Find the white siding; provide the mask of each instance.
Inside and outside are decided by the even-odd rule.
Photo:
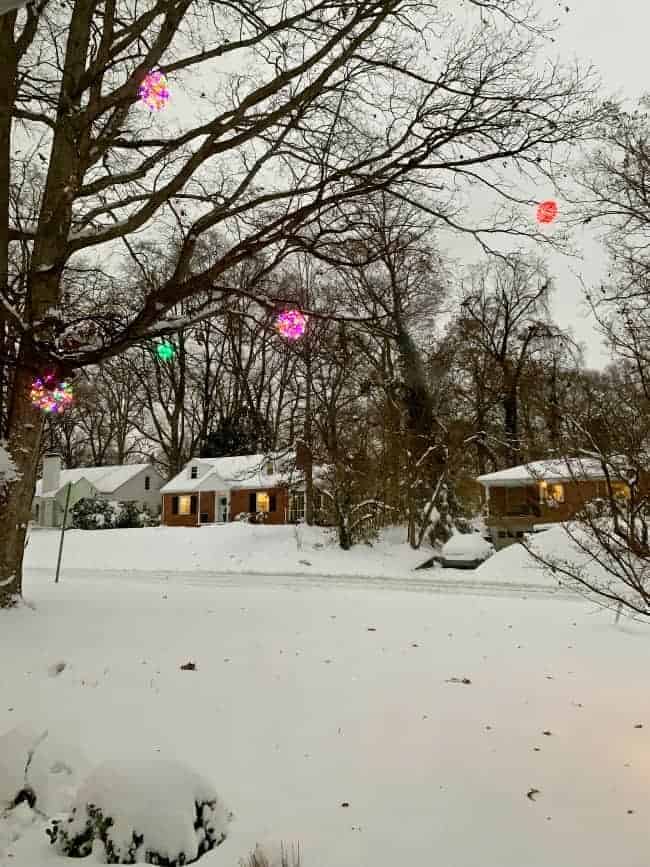
[[[152,512],[157,513],[161,512],[162,498],[159,490],[165,482],[154,467],[148,467],[109,494],[102,494],[101,498],[106,500],[126,502],[133,501],[147,505]],[[145,490],[145,479],[148,475],[150,482],[150,491]]]

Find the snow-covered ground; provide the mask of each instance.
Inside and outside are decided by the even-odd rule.
[[[535,595],[525,598],[438,594],[434,580],[383,580],[289,581],[281,576],[255,581],[236,576],[219,582],[206,572],[197,583],[144,571],[113,577],[129,562],[122,543],[109,547],[112,531],[69,535],[69,562],[60,585],[53,585],[51,572],[29,569],[25,596],[35,606],[0,613],[0,734],[26,721],[35,732],[49,731],[43,746],[64,767],[82,765],[84,773],[106,761],[128,762],[159,757],[180,760],[206,777],[234,815],[227,840],[198,863],[235,867],[260,839],[300,843],[305,867],[647,867],[650,838],[650,691],[646,690],[649,628],[614,617],[579,599]],[[80,863],[55,854],[44,835],[44,821],[22,804],[0,822],[0,866],[49,867]],[[160,530],[148,561],[186,564],[187,546],[176,555]],[[50,561],[41,548],[54,533],[30,541],[30,566]],[[282,570],[282,546],[269,543],[268,571]],[[201,564],[209,552],[200,546],[209,533],[199,530],[192,549]],[[76,536],[98,540],[95,562],[89,560],[93,545],[71,544]],[[505,590],[519,576],[505,575]],[[189,661],[197,670],[180,670]]]
[[[267,575],[340,575],[405,577],[432,555],[429,547],[415,552],[407,545],[405,528],[394,527],[384,530],[380,542],[359,545],[347,552],[341,550],[331,530],[304,526],[263,526],[234,522],[197,528],[163,527],[125,530],[65,531],[61,575],[74,574],[75,570],[130,571],[163,574],[193,573]],[[28,571],[43,570],[51,573],[55,570],[60,536],[60,530],[30,529],[25,564]]]

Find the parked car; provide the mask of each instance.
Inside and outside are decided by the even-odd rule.
[[[476,568],[494,553],[494,547],[492,543],[486,540],[477,532],[464,534],[456,532],[452,537],[443,547],[441,551],[441,561],[444,568],[459,568],[472,569]]]

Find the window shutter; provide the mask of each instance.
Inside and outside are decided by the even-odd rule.
[[[172,514],[174,515],[178,515],[179,511],[179,497],[177,496],[173,496],[172,499]]]
[[[191,514],[194,515],[197,513],[197,498],[194,494],[194,496],[191,496]]]
[[[271,494],[270,497],[270,502],[269,511],[272,512],[276,512],[277,504],[276,498],[276,494]]]
[[[256,492],[249,492],[249,512],[256,512],[257,509],[256,504]]]

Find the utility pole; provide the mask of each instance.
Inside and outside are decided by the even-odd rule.
[[[61,565],[62,554],[68,511],[72,483],[68,481],[67,488],[63,519],[61,530],[59,547],[55,579],[55,583],[59,583],[60,563]]]

